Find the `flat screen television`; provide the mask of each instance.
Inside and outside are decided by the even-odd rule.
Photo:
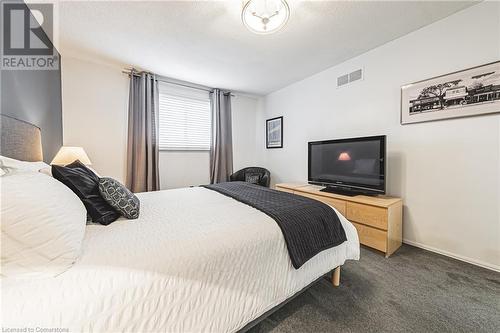
[[[311,184],[321,185],[326,187],[322,191],[351,195],[363,194],[370,195],[385,194],[386,142],[386,136],[372,136],[366,137],[312,142],[308,142],[308,182]]]

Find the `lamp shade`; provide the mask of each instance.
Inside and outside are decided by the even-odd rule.
[[[66,165],[78,160],[82,163],[86,165],[90,165],[92,164],[88,156],[82,147],[76,147],[62,146],[52,161],[50,165]]]

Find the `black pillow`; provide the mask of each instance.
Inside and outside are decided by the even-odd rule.
[[[138,218],[139,214],[140,206],[140,202],[138,198],[130,191],[126,187],[116,180],[108,177],[104,177],[99,179],[99,190],[102,196],[106,201],[110,205],[124,216],[129,219],[134,219]]]
[[[259,184],[261,178],[261,174],[260,173],[256,173],[249,172],[245,173],[245,182],[247,182],[253,184]]]
[[[113,222],[120,216],[118,212],[103,199],[99,191],[99,177],[78,160],[65,166],[52,165],[52,175],[67,186],[81,199],[93,221],[100,224],[107,225]]]

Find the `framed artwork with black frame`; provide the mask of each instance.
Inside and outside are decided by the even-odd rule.
[[[283,148],[283,116],[269,119],[266,120],[266,149],[275,148]]]
[[[406,124],[472,116],[500,113],[500,61],[495,62],[459,71],[425,80],[406,85],[401,88],[401,124]]]

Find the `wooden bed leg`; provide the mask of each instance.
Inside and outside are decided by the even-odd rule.
[[[334,269],[332,277],[332,282],[333,286],[338,287],[340,284],[340,266],[339,266]]]

